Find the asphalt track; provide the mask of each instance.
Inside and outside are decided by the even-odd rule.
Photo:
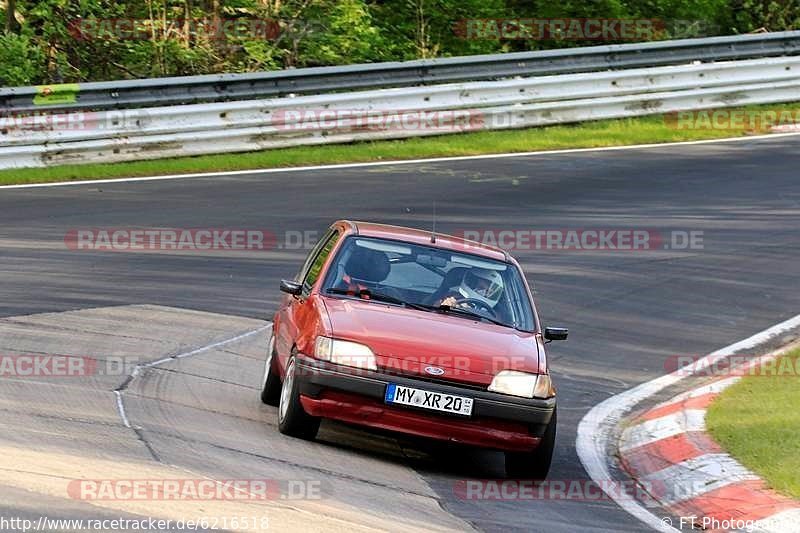
[[[65,232],[78,228],[164,227],[177,228],[263,228],[274,233],[323,230],[333,219],[346,218],[428,227],[434,202],[440,232],[470,229],[637,229],[704,232],[702,250],[609,251],[518,250],[514,252],[534,285],[543,323],[570,327],[570,341],[549,345],[560,397],[558,448],[550,478],[558,480],[586,479],[574,446],[577,423],[590,408],[609,396],[664,373],[670,355],[708,353],[796,314],[800,308],[800,137],[784,137],[740,142],[316,171],[0,191],[0,349],[5,353],[59,353],[114,354],[146,361],[183,353],[263,327],[276,305],[278,280],[296,273],[305,251],[281,249],[254,253],[76,252],[64,246]],[[469,501],[458,498],[453,486],[458,480],[501,476],[500,454],[469,450],[442,450],[328,423],[315,444],[283,438],[275,428],[275,409],[260,405],[257,396],[264,331],[250,337],[145,371],[125,391],[126,411],[138,433],[123,426],[114,407],[113,391],[121,377],[68,381],[0,380],[0,448],[3,453],[0,516],[36,516],[45,510],[59,516],[173,516],[198,509],[153,502],[128,506],[92,505],[66,497],[53,478],[130,475],[132,471],[177,477],[176,472],[226,479],[258,477],[320,480],[323,500],[275,505],[273,525],[354,529],[475,529],[489,531],[641,531],[642,525],[608,501]],[[250,512],[218,502],[204,512]]]

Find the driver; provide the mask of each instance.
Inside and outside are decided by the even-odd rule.
[[[476,301],[485,305],[490,309],[494,308],[502,296],[504,284],[501,274],[494,270],[479,268],[471,268],[464,275],[460,284],[449,294],[444,297],[435,305],[444,305],[452,307],[458,306],[465,307],[475,307]]]

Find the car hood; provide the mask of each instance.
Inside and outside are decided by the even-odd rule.
[[[499,370],[509,369],[539,373],[538,343],[535,334],[457,316],[411,309],[381,303],[328,297],[324,299],[334,337],[367,344],[376,355],[377,363],[381,370],[408,375],[416,375],[485,386]],[[437,367],[445,371],[443,375],[433,376],[425,367]]]

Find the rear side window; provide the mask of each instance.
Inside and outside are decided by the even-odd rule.
[[[305,289],[311,289],[318,279],[322,269],[337,241],[338,233],[334,231],[328,237],[313,260],[310,266],[303,283]]]
[[[327,242],[331,235],[335,234],[337,231],[331,228],[326,231],[316,243],[308,254],[300,270],[294,279],[300,282],[304,281],[311,266],[321,249]]]

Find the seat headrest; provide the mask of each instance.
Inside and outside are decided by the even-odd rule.
[[[354,251],[349,258],[345,267],[346,273],[353,278],[372,283],[378,283],[384,281],[388,275],[391,268],[388,256],[384,252],[358,246]]]

